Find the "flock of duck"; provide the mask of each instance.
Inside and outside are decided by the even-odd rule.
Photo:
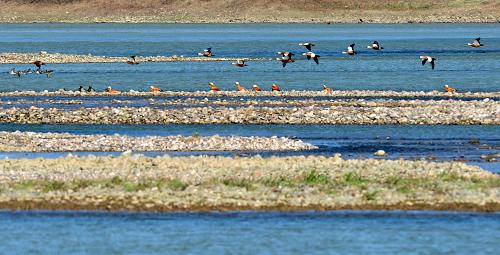
[[[17,70],[13,68],[8,72],[13,76],[21,77],[23,75],[35,73],[36,74],[45,74],[48,78],[55,72],[52,70],[43,70],[42,67],[45,63],[39,60],[32,62],[38,69]],[[318,65],[320,56],[312,51],[312,49],[316,44],[309,42],[305,42],[297,44],[306,48],[308,51],[301,54],[306,57],[307,61],[312,59]],[[281,51],[276,53],[282,56],[276,59],[281,62],[284,68],[289,63],[296,62],[293,58],[295,54],[289,51]],[[426,55],[418,57],[422,60],[422,65],[429,63],[434,71],[436,58]],[[355,46],[354,42],[347,47],[347,51],[343,51],[342,54],[351,55],[356,55]],[[207,57],[211,57],[215,56],[213,53],[212,48],[208,48],[198,54],[198,56]],[[369,49],[376,50],[380,50],[384,49],[377,40],[366,47]],[[472,43],[466,44],[471,47],[478,48],[484,45],[480,41],[480,37],[474,39]],[[130,65],[136,65],[141,63],[136,60],[136,56],[133,55],[125,62]],[[231,64],[237,67],[243,67],[248,66],[244,60],[240,59]],[[95,92],[95,89],[90,86],[86,89],[80,86],[77,91],[84,92]],[[214,92],[222,90],[213,83],[213,82],[209,82],[210,91]],[[121,93],[119,91],[114,89],[109,85],[104,91],[113,94]],[[237,91],[249,91],[238,82],[235,82]],[[445,84],[444,89],[445,92],[456,92],[455,89]],[[281,91],[280,87],[276,84],[272,84],[271,91]],[[150,87],[150,92],[162,92],[160,88],[153,86]],[[257,85],[252,85],[251,87],[253,91],[258,92],[263,90]],[[322,85],[325,92],[332,92],[333,90],[326,85]]]

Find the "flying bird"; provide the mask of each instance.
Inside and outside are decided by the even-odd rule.
[[[237,67],[244,67],[248,65],[246,63],[245,65],[245,60],[237,60],[237,62],[233,63],[231,63]]]
[[[212,52],[212,49],[210,48],[208,48],[203,51],[205,52],[199,53],[198,54],[199,56],[210,57],[214,56]]]
[[[354,55],[358,53],[354,50],[355,43],[351,44],[347,47],[347,51],[342,52],[342,54]]]
[[[319,58],[320,56],[312,52],[306,52],[308,53],[303,53],[303,55],[307,57],[307,60],[310,60],[312,58],[316,64],[319,64]]]
[[[304,46],[307,50],[312,51],[312,47],[316,45],[315,44],[308,42],[304,43],[299,43],[299,46]]]
[[[420,56],[420,59],[422,59],[422,65],[425,65],[427,61],[428,62],[431,64],[433,71],[435,68],[435,61],[436,59],[430,56]]]
[[[480,37],[479,37],[475,39],[474,39],[473,43],[468,43],[468,46],[475,47],[473,48],[478,48],[484,45],[480,43]]]
[[[129,57],[130,59],[126,61],[127,64],[132,65],[136,65],[140,63],[141,62],[136,61],[136,57],[137,56],[133,55]]]
[[[283,65],[284,68],[288,62],[289,63],[295,62],[292,58],[292,56],[296,54],[294,54],[290,52],[285,51],[276,53],[282,55],[281,58],[277,58],[277,60],[281,61]]]
[[[34,64],[38,69],[39,70],[40,70],[42,65],[45,65],[45,63],[39,60],[37,60],[31,63]]]
[[[384,48],[380,46],[381,45],[377,42],[379,41],[374,41],[372,44],[367,46],[368,49],[379,50],[384,49]]]

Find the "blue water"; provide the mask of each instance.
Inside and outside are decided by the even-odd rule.
[[[0,212],[0,240],[2,251],[8,254],[496,254],[500,248],[500,214],[432,212],[364,212],[340,211],[331,212],[280,213],[276,212],[260,213],[243,212],[239,213],[180,213],[158,214],[121,213],[25,212]]]
[[[344,24],[327,25],[323,24],[223,24],[198,25],[184,24],[164,24],[160,25],[146,24],[29,24],[25,25],[1,24],[0,52],[36,52],[40,51],[115,56],[142,55],[146,56],[165,55],[195,56],[203,48],[212,47],[217,57],[278,57],[275,52],[285,50],[301,53],[306,50],[296,44],[302,41],[316,42],[315,52],[321,55],[319,66],[300,57],[283,69],[278,61],[264,61],[250,62],[247,68],[235,68],[228,62],[194,63],[143,63],[133,66],[120,63],[110,64],[53,64],[45,67],[56,71],[52,78],[32,75],[19,78],[10,76],[6,72],[13,67],[24,69],[31,66],[7,64],[0,65],[0,91],[23,90],[55,90],[60,88],[75,89],[80,85],[91,85],[101,90],[110,85],[119,90],[144,90],[154,84],[166,90],[206,90],[208,81],[214,82],[224,89],[234,89],[234,81],[239,81],[244,85],[259,84],[267,89],[272,83],[278,83],[285,90],[319,90],[322,84],[327,84],[336,89],[409,90],[420,91],[441,90],[444,84],[448,84],[462,91],[497,91],[500,84],[500,24],[396,24],[392,25]],[[421,66],[418,56],[423,54],[437,57],[436,71],[430,70],[430,66]],[[346,56],[341,54],[352,41],[356,43],[359,54],[355,56]],[[481,36],[484,47],[477,49],[465,45],[477,36]],[[371,51],[365,47],[374,40],[378,40],[385,49],[381,51]]]

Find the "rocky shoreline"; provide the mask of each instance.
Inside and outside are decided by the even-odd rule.
[[[48,64],[73,63],[122,63],[126,64],[128,57],[108,56],[94,56],[90,54],[85,55],[54,53],[41,52],[37,53],[0,53],[0,64],[30,64],[38,60],[42,61]],[[172,56],[136,56],[135,59],[139,62],[197,62],[220,61],[234,61],[238,60],[253,61],[273,60],[270,58],[250,58],[244,57],[240,58],[198,57],[194,56],[190,57],[178,56],[174,55]]]
[[[432,163],[423,161],[389,160],[344,160],[338,155],[332,157],[313,156],[279,157],[264,158],[258,157],[245,158],[217,157],[144,157],[132,156],[110,157],[70,157],[55,159],[18,159],[0,160],[0,208],[18,210],[46,209],[67,210],[154,211],[294,210],[378,209],[427,210],[458,210],[496,212],[500,211],[500,176],[466,164],[457,162]]]
[[[310,105],[286,107],[270,106],[256,107],[252,106],[230,107],[225,106],[217,107],[208,106],[200,107],[170,108],[142,107],[112,107],[67,109],[55,108],[41,108],[33,106],[29,108],[0,108],[0,123],[39,124],[357,124],[361,125],[382,124],[425,125],[441,124],[446,125],[500,125],[500,103],[491,100],[473,101],[449,100],[410,101],[400,105],[395,101],[375,101],[354,105],[348,103],[344,105],[320,106]]]
[[[250,137],[228,136],[224,137],[218,135],[206,137],[196,135],[190,136],[154,136],[136,137],[124,135],[76,135],[65,133],[48,133],[20,132],[0,132],[0,151],[5,152],[66,152],[89,151],[203,151],[279,151],[290,150],[294,151],[303,150],[317,149],[317,147],[299,140],[294,140],[282,137]]]

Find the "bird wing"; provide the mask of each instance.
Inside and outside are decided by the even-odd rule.
[[[307,60],[310,60],[311,58],[311,56],[310,55],[306,55]]]
[[[310,51],[311,51],[312,45],[311,44],[308,44],[304,45],[306,48],[307,49]]]
[[[317,63],[315,64],[319,64],[319,61],[318,57],[320,56],[316,56],[312,59]]]
[[[480,44],[480,37],[479,37],[475,39],[474,42],[475,43]]]
[[[433,61],[430,62],[433,70],[434,70],[435,66],[435,62]]]
[[[425,65],[426,61],[427,63],[427,58],[424,58],[422,61],[422,65]]]
[[[283,67],[285,67],[287,63],[288,62],[283,61],[282,63]]]

